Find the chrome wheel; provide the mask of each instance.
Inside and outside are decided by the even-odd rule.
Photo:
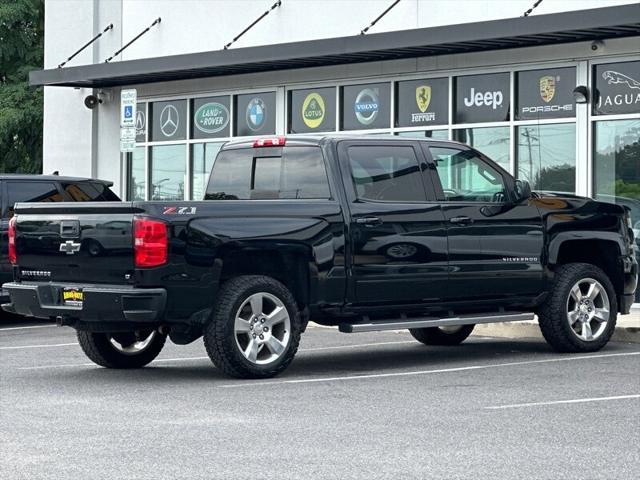
[[[278,297],[266,292],[260,292],[249,296],[242,304],[235,315],[234,334],[236,343],[242,354],[249,362],[260,365],[269,364],[279,359],[286,350],[289,344],[291,328],[291,323],[289,314],[284,304]]]
[[[610,304],[608,295],[602,284],[596,280],[591,278],[586,278],[579,280],[572,288],[567,303],[567,318],[572,330],[577,337],[586,342],[594,341],[600,337],[606,329],[610,319]]]
[[[110,335],[109,338],[111,344],[117,351],[126,355],[136,355],[146,350],[153,341],[157,333],[156,331],[152,331],[146,338],[140,339],[134,337],[132,340],[131,336],[127,335],[116,336]]]

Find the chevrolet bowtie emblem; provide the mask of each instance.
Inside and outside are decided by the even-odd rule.
[[[59,251],[62,252],[66,253],[68,255],[72,255],[80,250],[81,245],[80,243],[76,243],[71,240],[67,240],[66,242],[60,244]]]

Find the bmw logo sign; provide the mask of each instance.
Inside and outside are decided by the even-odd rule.
[[[246,121],[248,126],[251,130],[256,131],[260,130],[263,126],[265,121],[266,115],[266,106],[263,100],[258,97],[253,97],[249,102],[246,111]]]
[[[354,103],[354,110],[357,120],[364,125],[371,125],[377,117],[379,109],[379,101],[377,89],[366,88],[360,91],[357,96]]]

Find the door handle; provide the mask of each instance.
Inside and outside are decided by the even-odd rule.
[[[471,218],[466,216],[459,216],[449,219],[450,223],[455,224],[460,224],[462,225],[467,224],[471,224],[475,221]]]
[[[378,217],[360,217],[355,219],[355,223],[369,227],[370,227],[382,224],[382,220]]]

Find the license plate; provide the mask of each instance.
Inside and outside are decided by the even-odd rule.
[[[82,307],[84,298],[84,294],[81,288],[64,288],[62,291],[62,302],[64,306]]]

